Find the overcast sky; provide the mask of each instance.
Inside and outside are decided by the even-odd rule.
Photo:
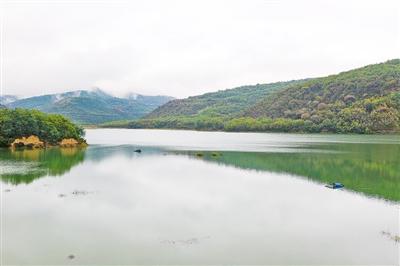
[[[244,85],[327,75],[365,65],[400,57],[400,1],[365,1],[337,0],[333,1],[245,0],[240,1],[170,0],[118,1],[14,1],[3,1],[2,11],[3,31],[2,37],[3,71],[3,94],[14,94],[27,96],[98,87],[116,95],[122,95],[129,92],[151,95],[161,94],[182,97]]]

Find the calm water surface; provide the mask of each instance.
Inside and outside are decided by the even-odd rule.
[[[201,132],[185,131],[97,129],[87,131],[87,140],[91,145],[85,149],[59,149],[10,151],[5,149],[0,150],[2,225],[2,262],[6,265],[47,265],[174,264],[277,264],[395,265],[399,264],[400,244],[393,238],[399,235],[400,183],[400,136],[315,135]],[[326,182],[344,182],[346,189],[332,190],[325,187]]]

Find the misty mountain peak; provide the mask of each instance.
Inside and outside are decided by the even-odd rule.
[[[6,105],[13,102],[17,101],[20,98],[14,95],[3,95],[1,96],[0,97],[0,104],[5,105]]]

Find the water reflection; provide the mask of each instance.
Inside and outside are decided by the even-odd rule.
[[[127,158],[131,158],[155,155],[166,153],[164,149],[156,147],[149,147],[129,145],[117,145],[119,146],[111,145],[94,145],[89,147],[86,153],[86,159],[92,161],[96,161],[98,162],[114,156],[118,156]],[[138,149],[142,151],[144,151],[139,153],[137,151]]]
[[[321,143],[301,144],[296,143],[295,152],[280,152],[184,151],[171,147],[124,145],[92,145],[84,150],[71,150],[56,149],[12,152],[8,150],[0,150],[0,162],[2,173],[2,216],[3,262],[8,265],[184,265],[237,265],[241,264],[310,265],[395,265],[398,261],[398,244],[386,235],[399,236],[398,205],[342,190],[330,190],[317,183],[293,176],[304,176],[319,182],[328,182],[331,178],[345,183],[346,187],[368,194],[395,200],[399,169],[399,146],[382,143],[377,146],[366,144]],[[63,178],[51,178],[60,174]],[[33,178],[27,173],[36,173]],[[134,152],[140,147],[141,153]]]
[[[62,178],[41,178],[28,185],[13,186],[9,184],[3,184],[3,189],[11,191],[2,194],[3,206],[3,222],[4,264],[9,265],[207,265],[215,264],[226,265],[291,265],[295,264],[310,265],[394,265],[398,260],[398,244],[380,233],[384,231],[398,236],[398,207],[383,201],[368,198],[345,191],[333,191],[306,180],[268,171],[251,171],[195,159],[185,155],[177,155],[172,151],[166,154],[157,152],[153,153],[143,148],[141,155],[130,152],[136,147],[98,147],[92,146],[85,151],[85,161],[64,174]],[[85,191],[89,193],[74,194],[74,191]],[[67,257],[71,254],[76,257],[72,260]]]
[[[186,152],[192,156],[209,161],[241,168],[292,174],[308,178],[323,183],[340,182],[345,184],[346,188],[371,196],[375,196],[394,201],[400,201],[400,145],[386,144],[359,144],[349,143],[343,144],[338,143],[334,144],[309,145],[307,149],[315,149],[316,152],[309,152],[305,153],[301,152],[273,153],[249,152],[210,152],[206,151],[200,152]],[[319,152],[319,150],[333,151],[331,152]]]
[[[56,176],[62,175],[85,160],[99,162],[116,156],[130,158],[171,154],[188,155],[210,162],[232,166],[240,168],[281,173],[287,173],[306,178],[323,183],[340,182],[344,184],[346,188],[370,196],[379,197],[393,201],[400,201],[400,145],[388,144],[332,143],[317,144],[313,143],[291,148],[292,152],[245,152],[223,151],[182,151],[151,146],[144,147],[129,145],[112,146],[104,145],[95,145],[86,149],[78,148],[54,148],[43,150],[0,150],[0,164],[3,170],[0,176],[2,181],[17,185],[23,183],[27,184],[38,178],[51,175]],[[138,148],[143,149],[142,153],[134,152]],[[161,157],[156,159],[155,164],[159,163]]]
[[[0,149],[0,165],[2,169],[0,173],[0,177],[3,182],[10,183],[15,185],[22,184],[28,184],[37,179],[46,176],[60,176],[70,171],[71,168],[83,162],[85,158],[85,148],[50,148],[46,149],[24,149],[20,150]]]
[[[0,149],[0,168],[1,166],[0,179],[4,182],[15,185],[22,184],[28,184],[37,179],[48,176],[60,176],[66,174],[74,167],[85,161],[92,161],[99,162],[111,157],[118,156],[128,158],[133,158],[139,156],[146,156],[163,154],[167,153],[161,149],[154,147],[140,147],[129,145],[112,146],[102,145],[96,145],[86,148],[62,148],[54,147],[47,149],[22,149],[18,150],[4,149]],[[145,149],[144,154],[135,151],[139,148]]]

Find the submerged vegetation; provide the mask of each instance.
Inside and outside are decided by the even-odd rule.
[[[74,139],[80,143],[85,143],[84,137],[84,130],[79,126],[74,124],[68,119],[61,115],[51,114],[46,114],[36,110],[16,109],[0,109],[0,147],[8,147],[15,139],[32,136],[36,136],[47,145],[57,145],[64,139]]]
[[[400,131],[400,59],[394,59],[384,63],[372,65],[326,77],[306,80],[259,85],[252,87],[245,87],[206,94],[181,100],[174,100],[158,108],[147,116],[141,119],[129,121],[119,121],[103,124],[102,127],[155,128],[209,130],[275,132],[306,132],[359,133],[363,134],[378,133],[394,133]]]

